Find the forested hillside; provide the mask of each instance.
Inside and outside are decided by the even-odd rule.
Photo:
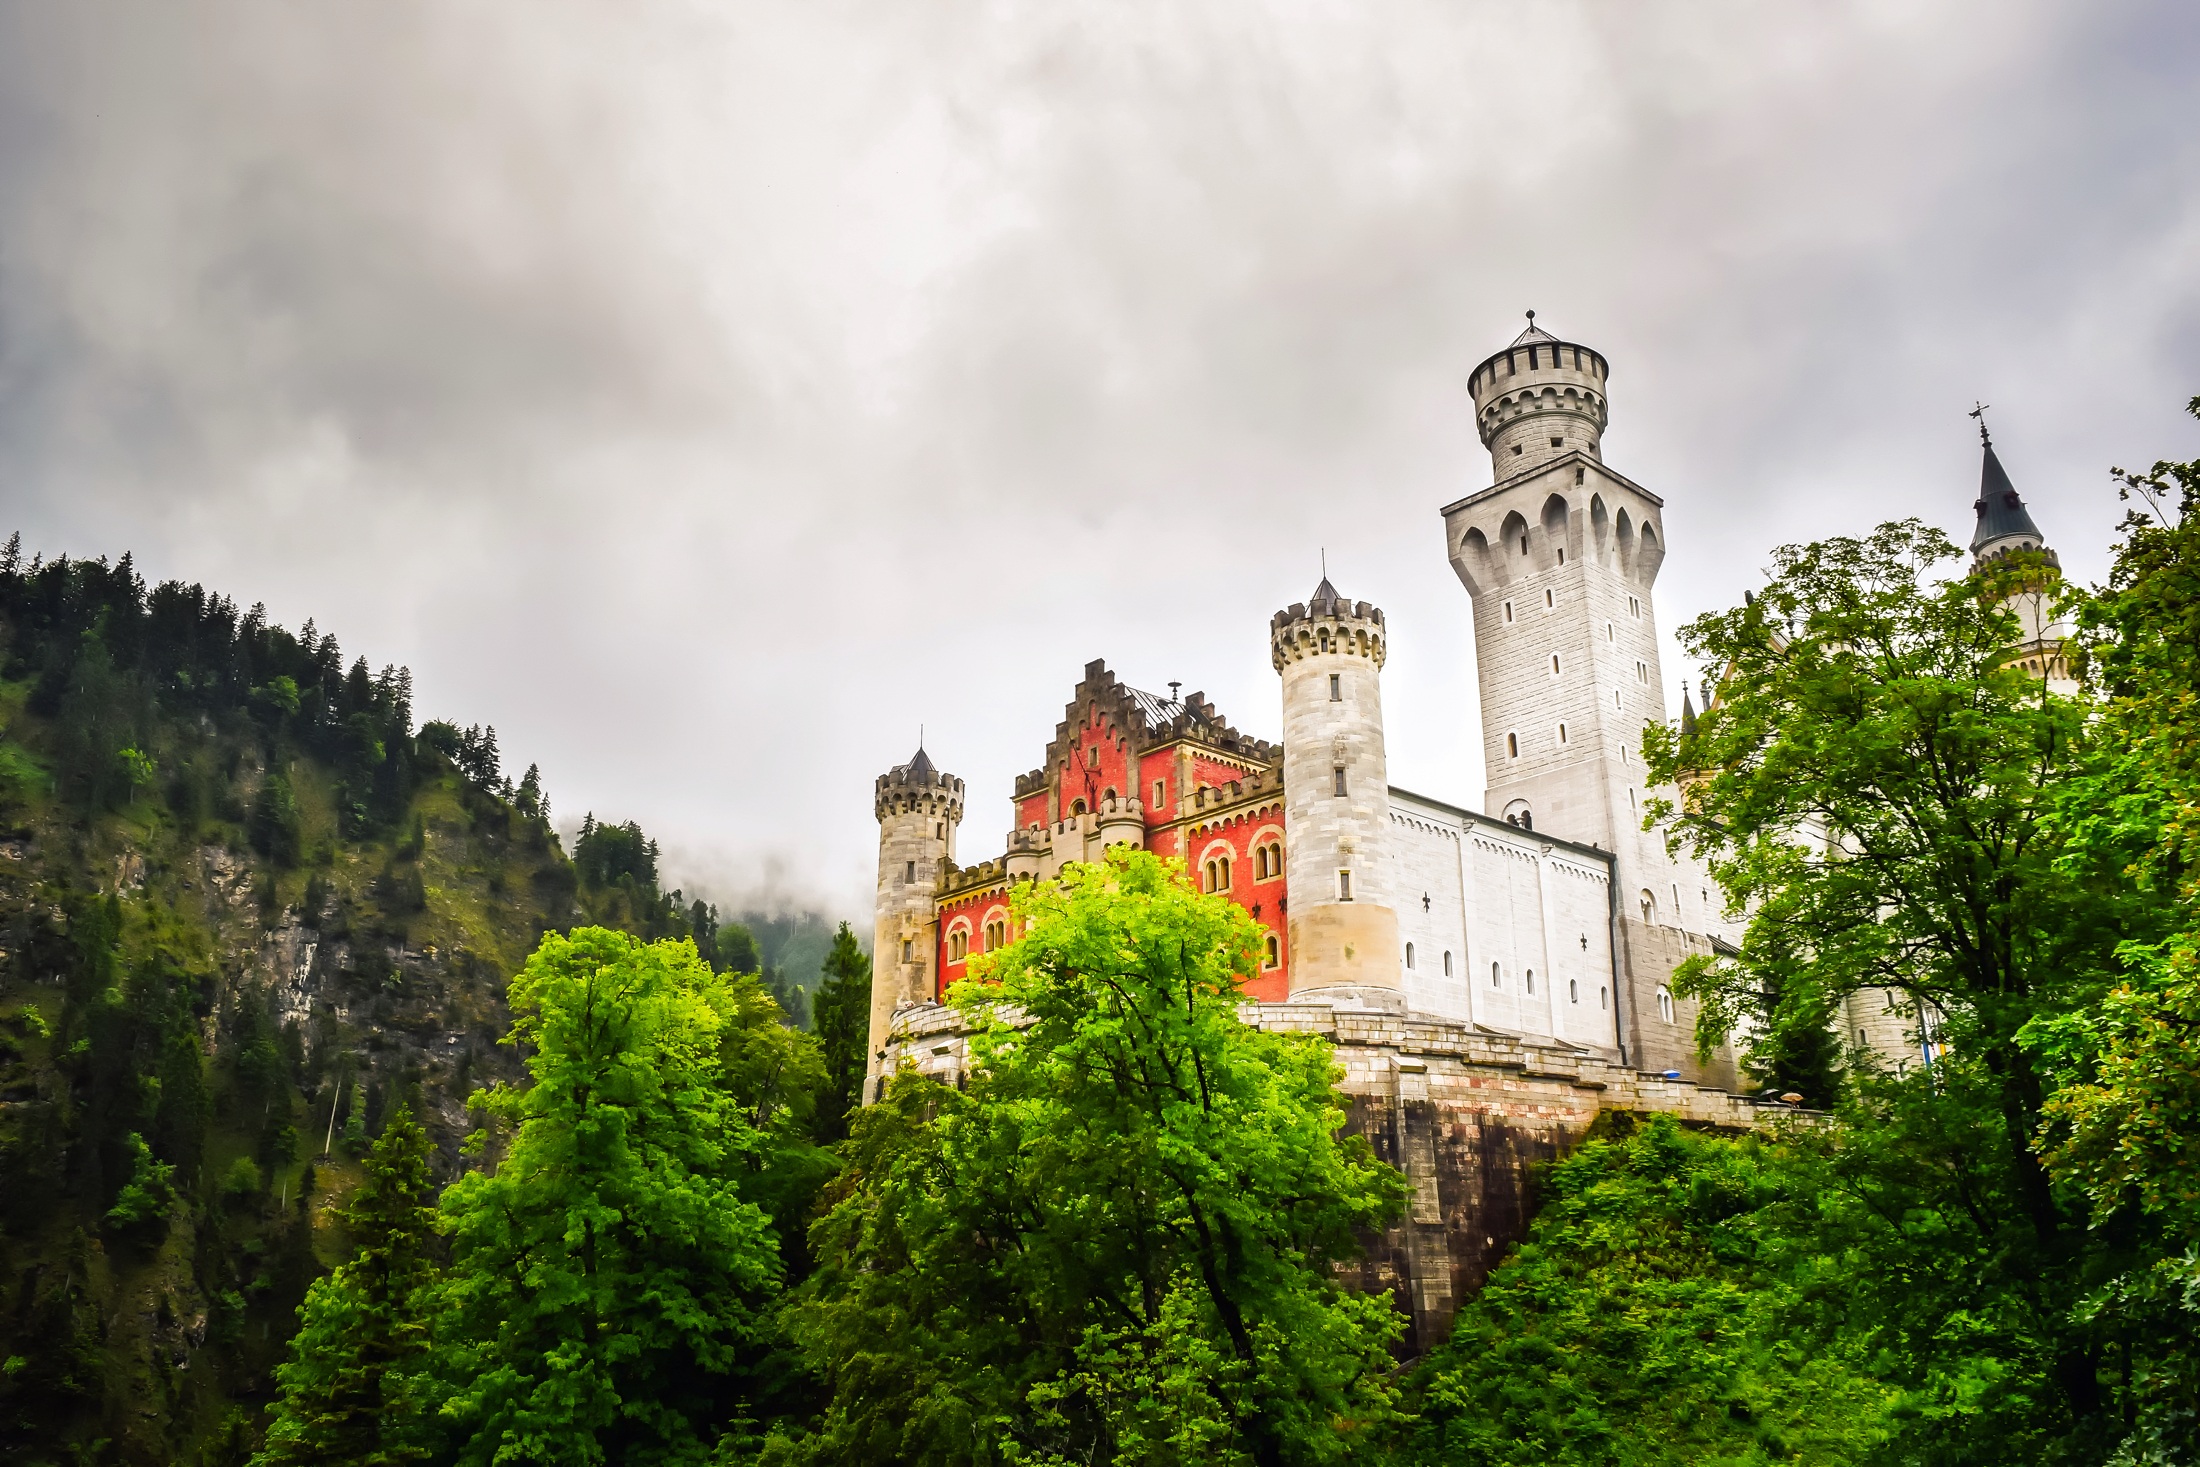
[[[493,729],[414,721],[408,673],[345,659],[333,634],[288,631],[195,585],[145,586],[126,555],[118,562],[26,559],[13,539],[0,559],[0,1354],[0,1458],[176,1461],[243,1450],[309,1282],[349,1247],[337,1217],[370,1143],[400,1106],[421,1120],[439,1180],[460,1171],[470,1093],[519,1074],[504,990],[544,933],[590,922],[650,938],[691,937],[705,963],[735,972],[759,969],[760,947],[745,929],[659,885],[654,846],[636,825],[589,822],[571,860],[560,846],[539,772],[505,773]]]

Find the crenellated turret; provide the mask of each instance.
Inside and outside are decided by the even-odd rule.
[[[1494,482],[1502,482],[1573,451],[1601,460],[1601,435],[1609,418],[1605,390],[1608,368],[1605,358],[1590,348],[1562,341],[1535,325],[1531,310],[1527,328],[1510,346],[1487,359],[1470,375],[1469,388],[1475,404],[1479,434],[1492,456]]]
[[[936,770],[921,746],[914,757],[875,780],[874,812],[880,823],[880,852],[875,911],[872,999],[867,1056],[866,1100],[875,1098],[878,1067],[897,1009],[935,998],[937,938],[936,900],[943,877],[952,866],[956,832],[963,814],[964,781]]]
[[[1286,853],[1291,995],[1320,991],[1386,1006],[1400,1005],[1400,932],[1388,885],[1389,793],[1379,678],[1387,650],[1387,629],[1380,609],[1339,596],[1325,576],[1308,603],[1294,605],[1271,618],[1271,662],[1282,679],[1284,788],[1289,841]]]

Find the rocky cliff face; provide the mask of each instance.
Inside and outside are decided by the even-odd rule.
[[[520,1056],[496,1042],[505,1029],[504,984],[544,930],[580,916],[574,872],[546,822],[438,760],[425,759],[404,815],[378,835],[343,835],[329,772],[301,754],[268,769],[243,758],[207,817],[192,818],[155,783],[115,808],[90,812],[64,798],[50,772],[57,729],[24,710],[24,689],[0,689],[0,1181],[0,1456],[10,1460],[218,1461],[235,1452],[241,1413],[266,1395],[305,1286],[344,1246],[333,1212],[357,1178],[357,1155],[397,1104],[412,1106],[437,1140],[439,1171],[456,1174],[473,1088],[519,1075]],[[254,849],[247,818],[265,782],[278,771],[293,793],[298,824],[295,861]]]

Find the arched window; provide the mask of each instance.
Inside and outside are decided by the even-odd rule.
[[[1115,802],[1118,798],[1118,792],[1114,787],[1109,787],[1103,791],[1103,802]]]
[[[1491,983],[1493,988],[1501,988],[1501,964],[1493,961],[1491,968]]]
[[[1272,970],[1280,965],[1280,942],[1277,936],[1270,934],[1265,937],[1263,967]]]
[[[1072,805],[1072,815],[1081,815],[1085,813],[1087,808],[1084,799],[1076,799]]]
[[[998,949],[1006,945],[1006,923],[1003,919],[995,918],[987,921],[984,931],[985,949],[990,952]]]
[[[1532,995],[1535,991],[1535,971],[1531,968],[1525,970],[1525,989],[1527,993]]]
[[[1600,1011],[1607,1008],[1608,1000],[1608,990],[1605,986],[1600,985],[1598,990],[1599,994],[1599,1005]]]
[[[962,961],[968,954],[969,929],[958,925],[948,933],[948,955],[950,961]]]
[[[1512,758],[1519,758],[1519,753],[1517,735],[1513,733],[1507,733],[1506,738],[1507,757]]]
[[[1569,995],[1569,1003],[1579,1004],[1579,989],[1578,980],[1569,979],[1568,983]]]
[[[1453,976],[1453,960],[1451,951],[1447,950],[1443,953],[1442,962],[1443,977],[1449,978]]]
[[[1657,903],[1654,893],[1645,887],[1640,893],[1638,902],[1643,920],[1646,924],[1655,923],[1657,916]]]
[[[1668,1024],[1675,1023],[1675,1006],[1673,996],[1667,987],[1660,985],[1656,992],[1657,1009],[1661,1020]]]
[[[1407,969],[1414,969],[1416,965],[1415,958],[1415,945],[1411,942],[1407,942],[1404,947],[1404,962]]]

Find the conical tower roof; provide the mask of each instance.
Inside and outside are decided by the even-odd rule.
[[[1975,505],[1977,521],[1970,547],[1974,552],[1994,541],[2017,536],[2030,536],[2035,542],[2044,544],[2044,539],[1999,460],[1989,439],[1985,439],[1982,430],[1983,456],[1980,493]]]
[[[1342,599],[1324,573],[1310,599],[1310,604],[1332,603]]]
[[[904,767],[911,776],[919,778],[930,778],[935,772],[935,768],[921,744],[911,760]]]

